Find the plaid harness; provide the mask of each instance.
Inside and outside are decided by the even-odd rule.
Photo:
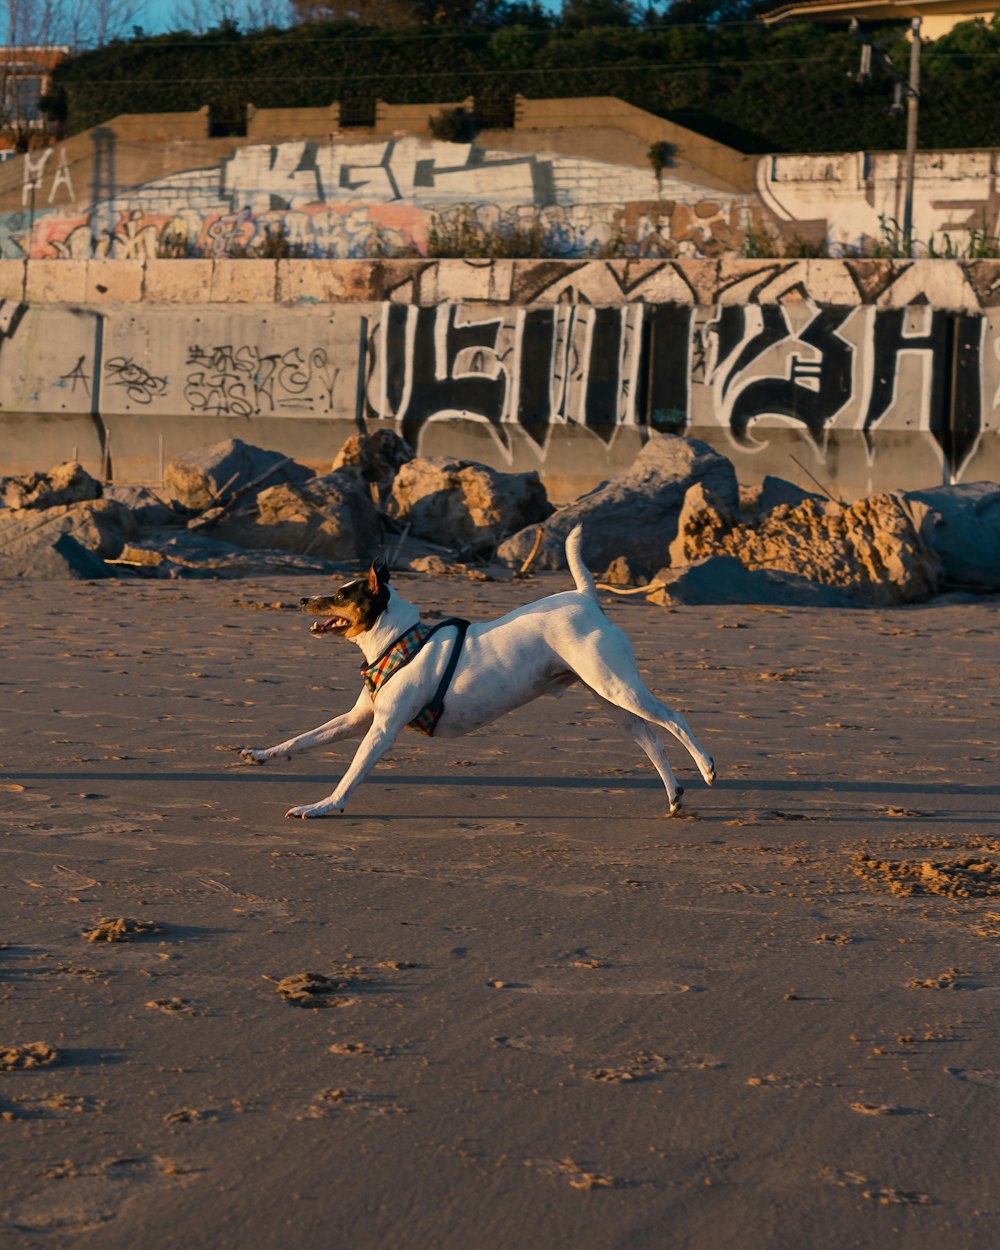
[[[448,618],[431,627],[419,622],[401,635],[373,663],[361,666],[360,671],[373,700],[381,687],[398,671],[413,659],[432,635],[441,629],[454,625],[458,632],[447,666],[432,700],[406,726],[432,737],[444,709],[444,699],[458,662],[469,622],[460,618]]]

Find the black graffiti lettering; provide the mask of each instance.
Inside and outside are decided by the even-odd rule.
[[[552,381],[555,345],[555,317],[552,309],[530,309],[525,314],[521,334],[519,375],[517,379],[515,412],[517,423],[539,448],[545,445],[552,422]]]
[[[69,383],[72,395],[76,393],[78,385],[82,387],[85,395],[90,396],[90,381],[89,376],[84,367],[85,356],[81,355],[72,369],[65,374],[61,375],[59,380],[63,383]]]
[[[947,348],[947,327],[945,315],[921,307],[920,312],[930,319],[930,331],[922,334],[905,334],[905,327],[911,312],[906,309],[883,310],[875,314],[873,338],[873,379],[870,397],[863,423],[863,429],[868,446],[872,446],[872,434],[896,400],[899,383],[900,355],[903,351],[923,357],[926,377],[929,372],[929,382],[920,398],[920,404],[913,403],[915,427],[923,424],[918,415],[921,407],[926,412],[928,426],[938,442],[942,444],[942,424],[944,400],[945,376],[942,367]]]
[[[124,389],[129,400],[147,406],[153,398],[165,395],[167,387],[166,379],[152,374],[143,366],[138,364],[131,357],[117,356],[109,359],[105,362],[105,383],[110,386],[120,387]]]
[[[953,474],[958,477],[979,440],[982,429],[982,408],[981,383],[985,318],[976,315],[958,314],[951,319],[952,333],[950,348],[951,376],[953,380],[950,408],[949,439],[943,448]]]
[[[915,408],[914,425],[926,424],[953,472],[961,467],[978,440],[982,424],[980,375],[982,354],[983,320],[982,316],[923,310],[931,328],[923,334],[905,334],[908,309],[878,311],[875,315],[873,341],[874,377],[862,428],[870,450],[873,446],[875,430],[897,398],[901,353],[918,353],[924,358],[924,389]]]
[[[931,433],[956,476],[978,446],[981,433],[985,316],[934,312],[925,306],[900,310],[868,310],[855,306],[821,307],[801,298],[787,304],[725,305],[710,313],[685,304],[629,305],[624,309],[552,305],[508,312],[467,312],[460,306],[417,307],[387,304],[368,345],[368,416],[396,421],[405,439],[417,446],[424,425],[438,417],[471,418],[489,423],[500,446],[509,452],[512,426],[542,449],[556,423],[580,423],[609,445],[623,422],[672,433],[686,430],[693,402],[714,404],[710,420],[725,423],[736,445],[757,448],[752,427],[773,417],[798,426],[822,452],[835,422],[839,432],[863,434],[871,448],[880,425],[896,424]]]
[[[671,433],[681,432],[687,424],[689,400],[689,379],[705,371],[705,348],[701,334],[692,339],[691,329],[694,313],[693,307],[677,305],[657,305],[648,310],[639,376],[646,388],[638,398],[638,409],[646,422],[655,429]]]
[[[625,394],[628,383],[621,370],[623,325],[621,309],[594,309],[589,332],[588,359],[584,383],[585,393],[583,423],[606,443],[610,442],[616,432],[619,396]]]
[[[377,415],[394,416],[404,439],[416,446],[421,429],[431,418],[444,413],[487,420],[506,446],[502,425],[507,387],[507,373],[497,354],[501,318],[456,325],[456,306],[448,305],[435,308],[418,308],[410,315],[414,318],[412,351],[408,350],[409,319],[405,309],[390,308],[384,324],[387,341],[381,345],[386,357],[386,399],[389,412]]]
[[[727,368],[721,391],[725,398],[733,391],[730,407],[730,428],[737,441],[744,445],[752,444],[748,429],[757,418],[768,415],[781,415],[803,423],[817,446],[823,446],[827,423],[851,396],[854,348],[837,333],[852,310],[820,308],[808,324],[794,336],[781,305],[765,305],[760,307],[761,328],[739,347],[734,362]],[[784,375],[764,372],[747,382],[742,375],[754,371],[758,357],[775,346],[789,343]],[[723,342],[733,342],[734,352],[737,348],[736,326],[745,319],[745,309],[730,306],[720,311],[720,358]],[[808,355],[793,346],[800,344],[813,350]]]
[[[190,368],[184,390],[185,400],[193,410],[222,415],[250,416],[271,414],[279,410],[309,410],[320,404],[331,407],[334,387],[339,370],[332,367],[325,349],[314,349],[305,360],[300,349],[295,347],[283,353],[264,354],[255,346],[225,344],[206,350],[197,345],[189,347],[186,364]]]

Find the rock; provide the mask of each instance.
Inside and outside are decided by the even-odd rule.
[[[272,549],[311,555],[326,560],[354,562],[369,560],[379,542],[379,518],[366,487],[354,476],[341,470],[312,478],[301,487],[286,485],[268,487],[258,494],[256,522],[237,517],[213,527],[213,533],[252,549]]]
[[[174,530],[155,549],[164,558],[152,570],[158,578],[234,578],[247,576],[281,574],[327,574],[337,571],[330,562],[313,556],[274,550],[247,550],[233,543],[203,534],[178,533]]]
[[[778,505],[755,527],[742,524],[715,536],[712,551],[699,549],[698,555],[732,555],[748,570],[770,569],[799,575],[819,584],[840,587],[859,602],[888,605],[922,600],[934,594],[940,582],[940,562],[922,541],[899,496],[881,495],[862,499],[849,506],[807,499],[796,506]]]
[[[666,567],[656,574],[653,584],[666,583],[665,587],[648,596],[648,601],[664,606],[678,605],[751,604],[785,606],[843,607],[851,604],[846,592],[834,587],[818,585],[797,574],[761,569],[749,570],[734,556],[715,555],[680,568]]]
[[[809,499],[824,503],[826,497],[803,489],[790,481],[771,475],[766,475],[761,485],[757,503],[759,515],[764,516],[779,505],[795,506]]]
[[[114,500],[128,508],[140,527],[161,527],[180,522],[180,518],[160,496],[146,486],[123,484],[109,484],[104,487],[104,498]]]
[[[331,466],[332,471],[343,470],[359,476],[365,483],[373,487],[376,501],[383,508],[399,468],[413,459],[415,454],[409,444],[393,431],[384,429],[370,434],[356,434],[346,441]]]
[[[740,501],[733,464],[702,441],[653,433],[629,470],[555,513],[545,524],[542,544],[533,567],[539,569],[565,569],[564,538],[580,521],[584,525],[583,554],[588,567],[605,567],[615,556],[624,555],[653,569],[663,566],[676,533],[686,491],[697,482],[703,482],[721,504],[735,513]],[[535,530],[518,533],[501,545],[498,555],[505,564],[519,566],[531,551]]]
[[[401,466],[395,478],[386,510],[388,517],[409,528],[415,537],[478,555],[490,553],[505,535],[544,520],[552,511],[538,473],[503,473],[478,463],[446,457],[416,458]]]
[[[678,520],[677,533],[669,549],[669,566],[679,568],[693,561],[712,555],[716,550],[721,539],[734,525],[735,517],[728,507],[710,490],[706,489],[704,482],[698,481],[687,490]]]
[[[623,556],[619,556],[610,563],[604,573],[597,580],[605,584],[620,587],[642,586],[650,584],[651,579],[645,567]]]
[[[44,509],[97,499],[102,496],[102,484],[95,479],[75,460],[61,464],[47,473],[38,472],[25,476],[0,478],[0,506],[11,509]]]
[[[269,469],[274,472],[254,488],[257,492],[284,483],[303,483],[312,476],[312,471],[305,466],[286,459],[281,453],[260,448],[246,443],[240,439],[230,439],[170,460],[164,472],[165,486],[177,501],[192,511],[199,511],[231,498],[233,494],[261,478]],[[254,489],[247,492],[247,500],[254,498]]]
[[[116,575],[116,570],[110,566],[99,556],[90,551],[69,533],[63,531],[52,545],[52,552],[64,561],[69,575],[85,580],[103,579]]]
[[[1000,485],[990,482],[977,482],[967,484],[905,492],[904,504],[923,541],[942,562],[944,587],[986,593],[1000,591]]]
[[[76,544],[97,557],[116,557],[127,539],[136,535],[136,525],[131,513],[117,501],[98,499],[41,510],[32,508],[0,511],[0,577],[37,578],[61,578],[97,575],[92,573],[81,573],[73,563],[77,548],[72,544],[54,545],[62,534],[69,534]]]

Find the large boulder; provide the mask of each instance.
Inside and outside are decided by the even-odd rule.
[[[357,476],[370,487],[378,506],[384,506],[400,467],[414,459],[415,453],[408,443],[392,430],[384,429],[370,434],[364,433],[355,434],[346,441],[331,466],[333,471],[342,470]]]
[[[135,536],[137,527],[130,511],[115,500],[100,499],[46,509],[13,509],[0,511],[0,577],[35,578],[39,579],[93,576],[94,572],[81,571],[84,561],[75,558],[78,546],[98,558],[114,558],[119,554],[126,540]],[[62,535],[69,535],[75,542],[57,545]]]
[[[409,529],[415,537],[475,554],[491,554],[504,536],[544,520],[553,512],[538,473],[504,473],[478,463],[448,457],[414,458],[400,467],[393,483],[386,510],[389,517]]]
[[[687,490],[678,519],[676,536],[670,546],[668,554],[670,567],[680,567],[714,554],[722,538],[737,522],[736,515],[705,486],[704,481],[698,481]]]
[[[87,472],[79,462],[69,461],[58,466],[47,472],[36,472],[28,475],[0,478],[0,507],[11,509],[45,509],[101,498],[103,486]]]
[[[943,570],[943,583],[946,588],[988,593],[1000,590],[1000,485],[990,482],[977,482],[967,484],[907,492],[904,497],[905,505],[919,532],[921,539],[940,559]]]
[[[180,523],[178,515],[157,493],[147,486],[117,483],[105,485],[103,498],[117,501],[129,510],[140,527],[164,527]]]
[[[309,479],[303,486],[279,485],[266,488],[257,496],[257,516],[255,520],[240,518],[224,520],[213,528],[213,534],[248,548],[286,551],[332,561],[366,561],[373,555],[379,539],[379,517],[366,486],[353,475],[338,471]]]
[[[655,575],[653,585],[657,587],[648,597],[649,601],[663,606],[747,604],[785,606],[833,607],[849,606],[851,601],[845,591],[833,586],[820,585],[793,573],[764,569],[749,570],[734,556],[714,555],[679,568],[668,566]]]
[[[940,583],[940,562],[922,540],[900,497],[886,494],[864,498],[848,506],[808,498],[797,505],[776,505],[756,526],[747,524],[729,526],[695,489],[683,532],[671,550],[673,568],[714,556],[733,556],[748,570],[770,570],[791,574],[821,585],[838,587],[861,603],[887,605],[924,600],[936,592]]]
[[[289,459],[278,452],[257,447],[237,438],[200,448],[170,460],[164,472],[165,488],[170,495],[186,508],[198,512],[232,498],[237,492],[244,491],[247,500],[251,500],[261,490],[284,483],[303,483],[313,475],[310,469]]]
[[[584,527],[583,556],[591,568],[602,568],[621,555],[654,569],[663,566],[676,533],[687,489],[699,481],[728,511],[737,512],[740,497],[735,472],[730,461],[699,440],[653,433],[629,469],[556,513],[544,524],[542,541],[533,566],[542,569],[566,568],[564,545],[568,533],[580,522]],[[516,534],[501,545],[498,555],[507,564],[520,565],[531,551],[536,536],[533,530]]]

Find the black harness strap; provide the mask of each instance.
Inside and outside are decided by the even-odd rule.
[[[457,634],[449,660],[432,700],[422,709],[421,716],[429,716],[433,726],[429,731],[431,736],[444,709],[444,701],[460,657],[466,635],[470,622],[461,618],[447,618],[432,627],[424,643],[440,629],[452,626],[456,627]]]

